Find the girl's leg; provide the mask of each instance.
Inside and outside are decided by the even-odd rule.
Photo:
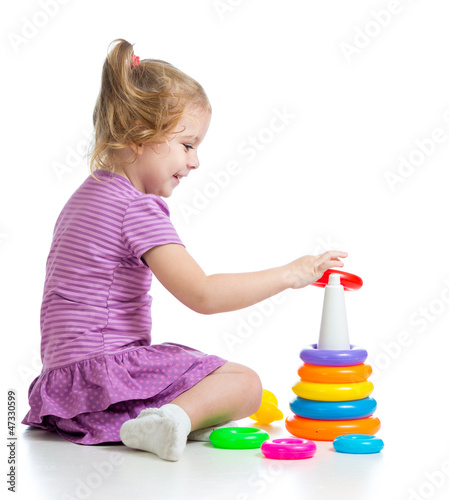
[[[231,362],[227,362],[202,380],[190,389],[186,391],[166,405],[159,408],[151,408],[142,411],[139,416],[124,423],[121,428],[120,435],[123,442],[127,446],[151,452],[166,460],[175,461],[179,459],[185,447],[188,434],[193,430],[200,429],[233,419],[245,418],[258,410],[262,396],[261,380],[254,371],[242,365]]]
[[[258,374],[251,369],[238,363],[227,362],[191,388],[176,398],[169,403],[180,406],[190,418],[192,431],[230,420],[236,420],[247,417],[257,411],[260,406],[262,395],[262,386]]]

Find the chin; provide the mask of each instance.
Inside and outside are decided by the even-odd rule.
[[[167,198],[171,196],[172,192],[172,190],[158,189],[153,189],[155,188],[147,190],[146,191],[147,194],[152,194],[163,198]]]

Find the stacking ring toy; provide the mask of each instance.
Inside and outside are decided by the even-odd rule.
[[[329,366],[325,367],[321,366],[312,365],[305,363],[299,367],[298,374],[302,380],[319,383],[355,383],[367,380],[372,373],[372,367],[367,364],[362,364],[350,366],[341,366],[343,367]]]
[[[351,384],[325,384],[301,381],[300,379],[292,388],[293,392],[299,397],[311,400],[320,401],[349,401],[363,399],[370,395],[374,388],[372,382],[367,381]]]
[[[321,366],[351,366],[364,363],[367,358],[368,354],[366,350],[351,344],[349,350],[332,350],[318,349],[317,344],[313,344],[301,350],[300,355],[301,360],[305,363]]]
[[[370,398],[366,398],[357,400],[342,402],[328,402],[316,401],[295,397],[290,403],[290,408],[292,412],[301,417],[312,419],[325,420],[348,420],[365,418],[371,415],[375,412],[377,405],[376,399]]]
[[[340,282],[343,286],[345,291],[357,290],[361,288],[363,284],[363,280],[359,277],[353,274],[342,271],[338,271],[333,269],[330,269],[325,272],[321,278],[312,284],[319,287],[325,287],[328,283],[330,274],[340,274]]]
[[[286,428],[292,435],[308,439],[323,441],[332,441],[338,436],[348,434],[368,434],[372,435],[378,432],[381,426],[380,421],[377,417],[371,416],[363,419],[345,420],[318,420],[305,418],[295,415],[287,417],[285,424]]]
[[[316,444],[312,441],[304,439],[292,438],[284,438],[280,439],[275,439],[271,441],[265,441],[261,446],[261,450],[265,457],[273,459],[284,459],[288,460],[297,459],[304,459],[313,457],[316,452]]]
[[[210,440],[215,447],[227,449],[250,449],[259,448],[263,442],[269,439],[269,434],[259,428],[243,427],[226,427],[228,428],[215,429],[210,435]]]
[[[351,434],[347,435],[342,435],[335,438],[333,442],[333,446],[337,452],[356,454],[363,454],[378,453],[384,448],[384,444],[381,439],[371,435],[359,434]]]

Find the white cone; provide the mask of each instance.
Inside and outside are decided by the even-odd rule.
[[[340,275],[335,273],[329,275],[328,285],[326,285],[323,306],[319,339],[317,349],[336,350],[350,350],[350,345],[345,305],[344,288],[340,283]]]

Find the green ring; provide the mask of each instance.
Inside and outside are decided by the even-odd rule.
[[[215,429],[210,435],[210,440],[215,447],[226,449],[251,449],[260,448],[263,442],[269,439],[268,433],[258,428],[246,427],[226,427],[228,428]]]

